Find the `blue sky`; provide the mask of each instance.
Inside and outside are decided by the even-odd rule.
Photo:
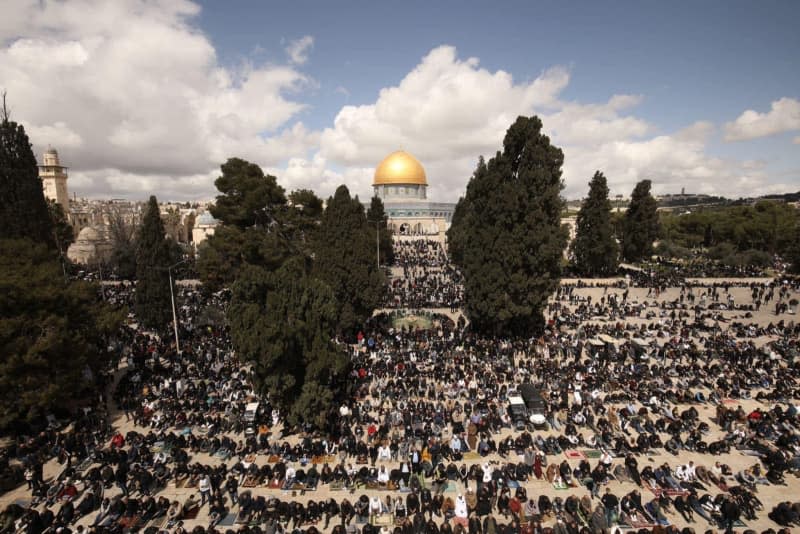
[[[108,42],[127,38],[108,31],[104,16],[137,15],[132,26],[162,45],[160,49],[174,67],[169,75],[149,67],[167,59],[138,57],[138,82],[173,97],[189,91],[196,100],[176,122],[202,122],[193,131],[209,129],[196,141],[188,131],[183,146],[140,167],[120,149],[167,145],[150,126],[137,125],[131,110],[112,108],[98,120],[114,141],[105,160],[90,153],[89,136],[70,116],[43,118],[28,101],[20,104],[41,140],[58,143],[55,133],[73,140],[74,187],[87,194],[116,193],[127,197],[155,187],[172,196],[209,196],[217,162],[237,148],[285,181],[287,188],[312,186],[324,194],[343,181],[362,194],[368,193],[371,169],[399,143],[419,156],[439,194],[453,200],[462,189],[479,154],[492,154],[503,138],[496,116],[537,113],[565,152],[566,195],[579,198],[594,166],[606,172],[613,189],[626,192],[638,178],[650,177],[664,193],[685,187],[707,192],[730,188],[730,194],[800,189],[800,2],[451,2],[271,2],[252,0],[156,2],[143,8],[139,0],[122,0],[112,9],[93,9],[93,0],[42,6],[29,0],[20,2],[19,17],[34,20],[23,31],[0,27],[4,52],[14,60],[23,42],[42,40],[41,53],[75,54],[69,45],[78,41],[85,53],[79,69],[54,68],[68,87],[81,70],[108,68],[92,44],[98,35]],[[444,94],[443,106],[431,109],[433,100],[413,80],[413,72],[431,84],[431,94]],[[286,49],[304,37],[310,43],[294,61]],[[225,142],[213,138],[220,121],[243,137],[228,133]],[[483,90],[503,77],[501,70],[514,78],[509,87]],[[193,154],[192,142],[198,155],[193,165],[180,165],[179,153]],[[510,101],[498,107],[491,99],[507,99],[526,93],[525,104]],[[210,102],[232,106],[224,113],[206,109]],[[448,103],[446,91],[453,91],[452,108],[431,120]],[[83,12],[89,22],[61,22]],[[221,72],[232,81],[220,90],[217,81]],[[0,85],[13,74],[0,66]],[[467,127],[473,136],[452,143],[449,137],[463,136]],[[624,106],[611,105],[612,98],[626,97]],[[475,86],[455,90],[449,83]],[[536,82],[555,87],[542,92]]]
[[[306,69],[321,85],[310,100],[316,104],[308,122],[324,128],[344,103],[358,104],[372,102],[380,88],[396,84],[430,49],[443,44],[454,45],[463,56],[477,56],[489,70],[503,69],[520,79],[532,79],[552,65],[568,65],[574,77],[564,96],[592,102],[622,92],[646,95],[640,114],[670,129],[699,118],[725,122],[747,108],[800,91],[800,2],[503,2],[403,2],[401,6],[388,2],[272,2],[235,0],[231,2],[204,2],[199,22],[217,46],[220,57],[227,64],[251,58],[282,60],[282,40],[312,35],[316,41]],[[349,99],[334,90],[344,86],[350,93]]]

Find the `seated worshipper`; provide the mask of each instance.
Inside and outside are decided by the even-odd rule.
[[[466,528],[468,525],[467,516],[468,518],[468,506],[466,500],[464,496],[459,494],[456,499],[454,513],[455,513],[454,522]]]
[[[56,500],[64,502],[70,501],[78,494],[78,490],[70,478],[67,478],[64,483],[61,489],[57,492],[56,496]]]
[[[377,474],[377,481],[381,484],[388,484],[390,478],[390,474],[385,465],[381,465],[379,470]]]
[[[387,461],[391,460],[391,450],[389,444],[383,444],[378,447],[377,460],[380,461]]]
[[[291,485],[295,480],[296,474],[296,470],[293,465],[290,464],[286,469],[284,480],[287,485]]]
[[[373,496],[369,501],[368,512],[370,517],[374,517],[380,515],[384,513],[384,507],[381,501],[377,496]]]
[[[82,517],[90,513],[98,507],[99,503],[92,489],[91,488],[87,490],[85,495],[78,505],[76,509],[78,517]]]
[[[599,461],[602,464],[606,467],[606,470],[609,470],[613,462],[613,456],[607,451],[609,450],[603,450]]]

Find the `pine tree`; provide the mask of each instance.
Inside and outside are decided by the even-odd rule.
[[[10,120],[3,95],[3,106],[0,110],[0,237],[13,239],[26,238],[38,243],[43,243],[55,251],[53,228],[38,171],[38,166],[28,138],[22,125]]]
[[[559,283],[563,253],[568,235],[559,222],[563,204],[560,194],[563,184],[561,179],[562,151],[551,144],[549,138],[541,132],[542,124],[538,117],[519,117],[506,133],[502,150],[486,164],[482,159],[468,184],[466,194],[458,203],[448,237],[454,262],[460,267],[465,277],[466,311],[473,327],[480,332],[492,335],[529,336],[542,330],[544,324],[543,309],[549,296]]]
[[[167,328],[172,319],[170,286],[168,269],[175,258],[172,256],[170,243],[166,237],[156,197],[151,195],[144,214],[136,241],[136,270],[137,280],[135,297],[135,311],[138,319],[145,327],[159,330]]]
[[[374,233],[370,228],[362,206],[357,197],[351,198],[347,187],[343,185],[338,187],[333,197],[329,198],[319,229],[314,240],[315,264],[314,274],[332,289],[339,305],[337,331],[341,333],[351,333],[362,325],[380,303],[384,289],[384,275],[376,266]]]
[[[236,158],[230,158],[221,167],[222,175],[214,182],[220,193],[209,211],[220,223],[213,234],[198,247],[197,269],[205,290],[215,291],[233,283],[242,267],[248,264],[262,266],[274,271],[290,257],[307,247],[308,236],[321,211],[321,201],[310,191],[293,192],[295,207],[289,208],[283,188],[279,186],[274,176],[264,174],[258,165]],[[316,219],[310,216],[317,211]]]
[[[590,188],[588,196],[583,202],[577,217],[576,237],[572,244],[572,249],[576,270],[583,275],[590,276],[608,276],[616,272],[618,264],[618,258],[619,248],[615,238],[611,218],[611,205],[608,195],[609,191],[605,176],[597,170],[589,184]]]
[[[384,265],[391,265],[394,261],[391,232],[388,226],[388,220],[382,200],[378,196],[373,196],[369,207],[366,214],[367,220],[371,228],[375,229],[377,224],[378,243],[379,243],[378,249],[380,253],[380,262]]]
[[[221,167],[222,175],[215,181],[215,185],[220,192],[210,210],[211,214],[222,223],[244,229],[256,225],[262,227],[272,223],[275,215],[273,210],[286,204],[284,189],[278,185],[275,177],[270,175],[264,175],[262,169],[257,165],[238,158],[230,158]]]
[[[622,228],[622,249],[623,257],[626,261],[635,262],[645,259],[649,259],[653,252],[653,242],[657,239],[659,232],[659,223],[656,200],[651,196],[651,180],[642,180],[636,184],[631,196],[631,200],[624,218]]]

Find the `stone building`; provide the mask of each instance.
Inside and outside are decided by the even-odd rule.
[[[199,246],[205,239],[214,234],[215,229],[219,222],[207,211],[205,211],[196,218],[192,230],[192,241],[195,247]]]
[[[113,248],[113,243],[109,235],[108,227],[104,225],[84,227],[78,235],[75,241],[69,248],[67,252],[68,259],[74,263],[91,266],[96,265],[103,264],[109,261]]]
[[[39,176],[42,181],[43,190],[46,199],[55,201],[62,207],[64,214],[68,217],[70,205],[67,187],[67,167],[61,165],[57,151],[53,148],[50,148],[44,153],[42,165],[39,165]]]
[[[395,236],[427,236],[445,241],[445,233],[450,225],[455,207],[453,203],[430,202],[427,197],[428,182],[426,173],[423,167],[415,157],[405,151],[396,151],[386,157],[376,168],[373,181],[373,193],[383,201],[390,228]]]

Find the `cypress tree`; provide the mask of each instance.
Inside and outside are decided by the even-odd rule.
[[[559,222],[563,204],[560,193],[563,187],[561,172],[563,153],[541,132],[542,124],[538,117],[519,117],[506,133],[502,150],[486,164],[482,158],[468,184],[465,196],[459,200],[448,236],[454,262],[461,268],[465,278],[466,312],[475,330],[490,335],[529,336],[542,330],[544,324],[543,309],[549,296],[559,283],[563,253],[568,235]]]
[[[388,220],[382,200],[378,196],[373,196],[366,215],[370,228],[377,231],[381,263],[385,265],[391,265],[394,260],[391,231],[388,227]]]
[[[38,243],[43,243],[55,251],[53,227],[38,172],[38,166],[28,138],[22,125],[10,120],[5,105],[5,95],[3,95],[3,107],[0,111],[0,237],[13,239],[26,238]]]
[[[345,375],[348,358],[332,341],[335,326],[338,320],[336,299],[330,288],[310,275],[309,262],[302,257],[292,257],[275,271],[252,265],[244,266],[232,288],[232,299],[228,315],[234,346],[242,359],[252,362],[256,387],[276,405],[286,410],[290,423],[311,423],[321,428],[325,427],[334,397],[334,383]]]
[[[135,310],[138,320],[146,327],[159,330],[166,328],[172,319],[170,287],[168,269],[173,259],[170,244],[166,236],[157,201],[155,196],[151,196],[144,214],[136,241],[137,248],[136,257],[136,270],[137,280],[135,297]]]
[[[352,332],[363,324],[380,302],[384,289],[384,275],[377,267],[375,259],[375,242],[374,231],[370,229],[363,207],[357,197],[352,198],[346,186],[342,185],[338,187],[333,197],[329,198],[319,229],[314,238],[315,265],[314,274],[332,289],[338,304],[338,318],[337,331],[341,333]]]
[[[601,172],[597,171],[590,182],[589,194],[582,204],[577,217],[576,237],[572,244],[572,249],[575,267],[581,274],[589,276],[608,276],[617,271],[619,248],[614,236],[613,227],[611,219],[611,205],[608,195],[609,191],[606,178]]]
[[[653,252],[653,243],[658,236],[660,226],[657,211],[657,204],[650,192],[651,180],[642,180],[636,184],[631,196],[631,200],[623,220],[622,229],[622,249],[624,260],[634,262],[649,258]]]
[[[107,350],[109,337],[115,333],[124,315],[100,302],[98,285],[81,281],[64,282],[61,267],[54,258],[53,250],[46,245],[26,239],[0,239],[0,347],[4,347],[0,355],[0,430],[22,421],[40,424],[47,413],[65,414],[66,406],[75,405],[76,400],[96,396],[99,372],[105,369],[109,359]]]

